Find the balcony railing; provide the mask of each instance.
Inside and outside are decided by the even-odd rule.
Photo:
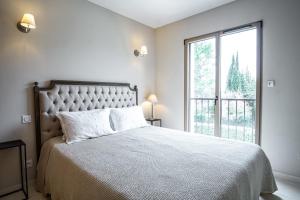
[[[255,143],[255,133],[256,99],[238,99],[222,98],[221,101],[220,115],[221,117],[221,125],[220,129],[221,137],[226,138],[239,140],[247,142]],[[215,108],[216,98],[191,98],[191,130],[194,132],[201,133],[207,135],[214,135],[215,130]]]

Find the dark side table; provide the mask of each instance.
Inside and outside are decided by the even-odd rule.
[[[162,122],[162,120],[158,118],[155,118],[151,119],[153,118],[149,118],[145,120],[149,122],[150,122],[151,125],[154,125],[154,122],[159,122],[159,125],[161,128],[162,124],[161,120]]]
[[[25,199],[28,199],[28,181],[27,176],[26,153],[26,144],[21,140],[16,140],[12,141],[4,142],[0,143],[0,150],[2,150],[12,148],[18,148],[19,150],[20,167],[21,177],[21,188],[7,193],[5,194],[1,194],[0,197],[1,198],[8,195],[21,191],[24,193],[25,197]]]

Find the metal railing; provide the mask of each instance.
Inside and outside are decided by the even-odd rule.
[[[227,98],[223,98],[219,100],[221,101],[220,106],[221,125],[220,129],[221,137],[239,140],[247,142],[255,143],[255,126],[256,99],[241,99]],[[191,127],[192,131],[203,134],[208,135],[214,135],[215,129],[214,123],[215,119],[215,106],[218,99],[216,98],[190,98],[191,112]]]

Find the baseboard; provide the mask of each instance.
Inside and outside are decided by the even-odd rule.
[[[19,189],[22,187],[21,184],[18,184],[4,188],[0,189],[0,195],[3,194]],[[34,179],[32,180],[28,180],[28,187],[35,184],[35,180]]]
[[[17,185],[10,186],[5,188],[0,189],[0,195],[5,194],[7,193],[21,188],[21,184],[17,184]]]
[[[287,180],[294,182],[300,183],[300,177],[298,177],[290,175],[276,171],[273,171],[275,177],[282,179]]]

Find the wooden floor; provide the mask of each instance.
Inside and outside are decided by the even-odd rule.
[[[297,183],[289,181],[282,179],[278,179],[277,177],[276,181],[279,189],[276,193],[272,195],[268,195],[260,197],[260,200],[300,200],[300,183]],[[45,200],[47,199],[43,197],[41,193],[36,192],[33,186],[29,186],[29,196],[30,196],[29,200]],[[23,197],[22,193],[17,193],[3,198],[0,200],[19,200],[23,198]]]

